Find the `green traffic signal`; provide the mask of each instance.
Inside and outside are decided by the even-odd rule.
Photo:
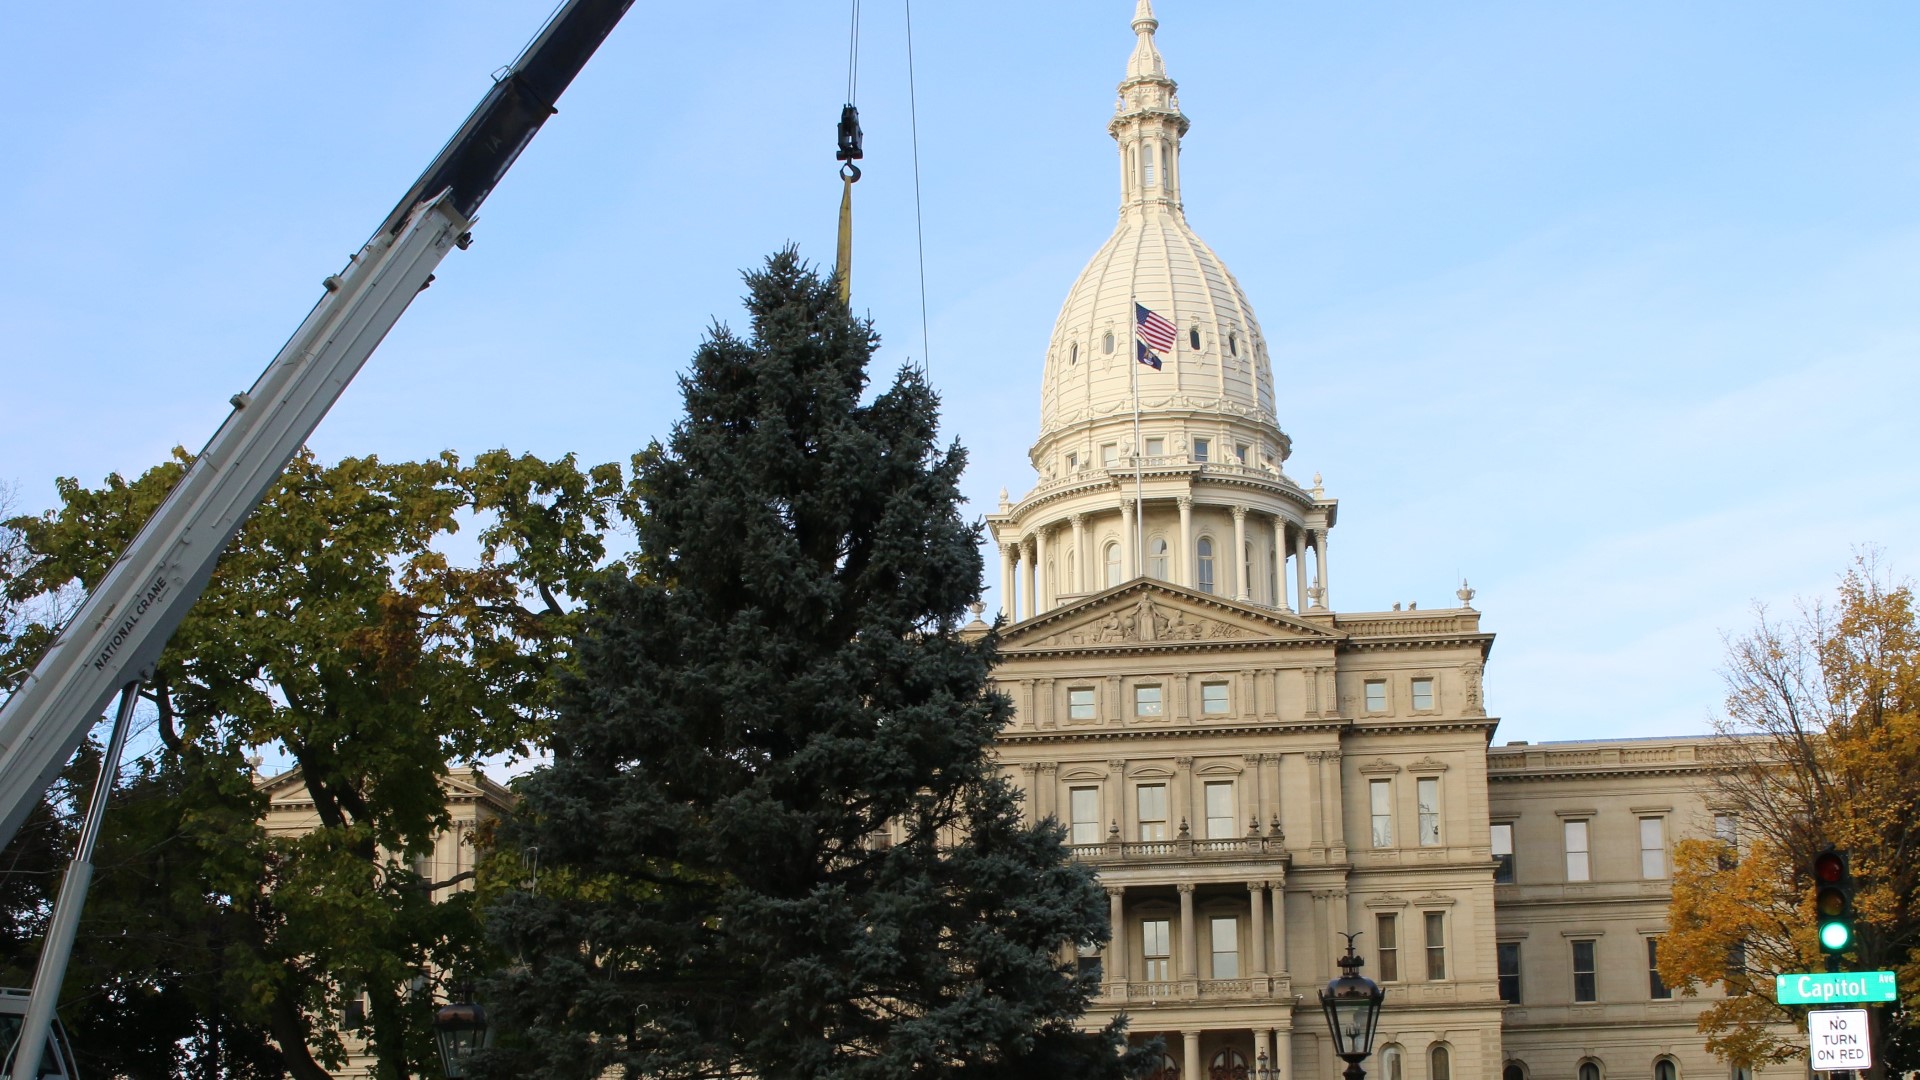
[[[1817,855],[1812,865],[1812,874],[1816,886],[1815,903],[1818,942],[1822,950],[1831,954],[1844,952],[1853,945],[1853,935],[1851,905],[1853,886],[1846,853],[1828,846]]]

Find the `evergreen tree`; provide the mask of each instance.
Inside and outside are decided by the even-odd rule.
[[[917,372],[903,371],[886,391],[863,403],[875,335],[791,249],[747,276],[750,338],[716,325],[681,382],[687,412],[667,443],[641,455],[638,573],[606,582],[591,601],[577,675],[561,701],[550,765],[523,781],[523,815],[505,834],[535,883],[501,894],[488,915],[493,941],[513,960],[488,990],[508,1029],[480,1068],[487,1077],[710,1076],[729,1071],[765,1078],[1120,1077],[1121,1028],[1077,1032],[1093,984],[1073,971],[1068,946],[1106,940],[1105,900],[1088,870],[1069,861],[1057,825],[1022,823],[1016,793],[997,773],[989,752],[1010,708],[987,684],[996,641],[958,632],[980,585],[979,530],[958,514],[963,450],[936,444],[937,399]]]

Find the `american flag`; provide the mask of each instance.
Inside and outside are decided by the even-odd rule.
[[[1136,331],[1140,339],[1158,353],[1170,353],[1174,349],[1177,336],[1177,329],[1173,324],[1144,306],[1136,302]]]

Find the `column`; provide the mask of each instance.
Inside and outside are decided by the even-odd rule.
[[[1196,1080],[1201,1076],[1200,1031],[1186,1031],[1182,1033],[1183,1051],[1182,1076]]]
[[[1128,979],[1126,948],[1127,934],[1124,912],[1123,886],[1107,886],[1106,891],[1109,897],[1110,911],[1111,935],[1103,962],[1103,980],[1110,985],[1118,984],[1124,986]]]
[[[1017,620],[1018,616],[1015,604],[1015,563],[1017,558],[1014,544],[1002,543],[1000,547],[1001,557],[1001,609],[1009,621]]]
[[[1047,529],[1043,527],[1034,532],[1035,556],[1035,565],[1042,575],[1039,591],[1034,594],[1036,599],[1035,614],[1043,613],[1053,606],[1051,596],[1057,595],[1058,589],[1055,571],[1048,566]]]
[[[1291,1080],[1293,1074],[1291,1056],[1291,1029],[1276,1030],[1274,1034],[1275,1044],[1274,1048],[1276,1073],[1275,1080]]]
[[[1179,820],[1171,824],[1177,837],[1180,828],[1190,824],[1195,800],[1195,793],[1193,779],[1193,767],[1194,759],[1190,756],[1180,756],[1175,759],[1176,765],[1174,789],[1171,793],[1174,803],[1174,807],[1179,813]]]
[[[1122,566],[1124,579],[1129,580],[1139,575],[1137,534],[1135,520],[1136,505],[1133,500],[1127,499],[1121,503],[1122,527]]]
[[[1180,899],[1180,947],[1179,974],[1183,981],[1197,980],[1197,929],[1194,912],[1194,884],[1190,882],[1181,882],[1176,885]]]
[[[1254,1048],[1254,1062],[1256,1069],[1263,1058],[1269,1065],[1273,1064],[1271,1045],[1272,1028],[1254,1028],[1252,1032]]]
[[[1030,535],[1022,544],[1025,566],[1023,586],[1024,593],[1023,598],[1024,617],[1029,619],[1038,614],[1036,583],[1037,550],[1035,546],[1036,542]]]
[[[1187,494],[1177,497],[1179,513],[1179,532],[1175,555],[1178,561],[1174,574],[1174,583],[1191,589],[1194,583],[1193,546],[1191,522],[1192,500]]]
[[[1264,979],[1268,974],[1268,951],[1266,941],[1266,882],[1254,881],[1247,884],[1250,894],[1251,976],[1256,979]]]
[[[1269,882],[1269,890],[1272,912],[1272,936],[1274,944],[1274,974],[1285,974],[1290,971],[1288,953],[1288,941],[1284,907],[1285,906],[1284,881]]]
[[[1284,518],[1275,514],[1272,518],[1273,539],[1273,557],[1275,561],[1273,577],[1276,593],[1274,600],[1275,606],[1284,611],[1292,611],[1293,609],[1288,593],[1287,568],[1286,564],[1288,553],[1286,542],[1286,524]]]
[[[1307,611],[1312,605],[1308,589],[1306,565],[1306,530],[1302,527],[1296,527],[1293,531],[1293,543],[1296,590],[1300,611]]]
[[[1327,833],[1324,809],[1325,803],[1323,795],[1324,779],[1321,763],[1325,755],[1325,751],[1308,751],[1305,756],[1308,764],[1309,791],[1309,802],[1312,812],[1312,826],[1313,830],[1311,846],[1316,849],[1326,848]]]
[[[1250,576],[1252,567],[1251,560],[1247,558],[1247,547],[1245,521],[1248,510],[1245,506],[1236,505],[1231,508],[1235,531],[1234,550],[1235,554],[1237,598],[1243,602],[1251,601]]]
[[[1083,594],[1087,591],[1085,587],[1086,573],[1086,535],[1084,514],[1073,514],[1070,519],[1073,534],[1072,547],[1073,572],[1066,584],[1072,594]]]
[[[1327,559],[1326,531],[1324,527],[1315,531],[1315,560],[1317,593],[1315,599],[1315,608],[1329,608],[1329,577]]]

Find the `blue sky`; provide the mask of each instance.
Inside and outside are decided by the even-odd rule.
[[[1343,507],[1331,547],[1336,607],[1444,606],[1464,573],[1497,640],[1487,688],[1505,740],[1699,732],[1718,708],[1721,634],[1751,625],[1753,605],[1828,593],[1857,544],[1880,544],[1896,569],[1920,568],[1920,476],[1911,453],[1920,374],[1920,71],[1910,61],[1920,8],[1895,3],[1331,4],[1161,0],[1159,41],[1191,119],[1182,177],[1189,219],[1242,280],[1269,339],[1294,476],[1320,474]],[[0,182],[1,477],[31,510],[51,503],[53,477],[141,471],[178,443],[197,449],[339,268],[548,12],[544,1],[11,5],[0,18],[29,107],[13,110]],[[405,457],[497,447],[615,461],[667,430],[678,410],[673,381],[711,319],[738,321],[739,271],[786,241],[828,261],[839,188],[830,151],[846,73],[847,6],[729,0],[669,5],[640,0],[482,213],[473,250],[453,256],[312,440],[319,454]],[[1065,289],[1111,228],[1118,194],[1106,120],[1131,42],[1131,0],[921,2],[914,12],[932,376],[973,459],[967,490],[982,513],[1002,486],[1025,490],[1042,353]],[[855,300],[878,321],[888,367],[921,356],[902,4],[866,2],[859,97],[870,154],[856,201]]]

